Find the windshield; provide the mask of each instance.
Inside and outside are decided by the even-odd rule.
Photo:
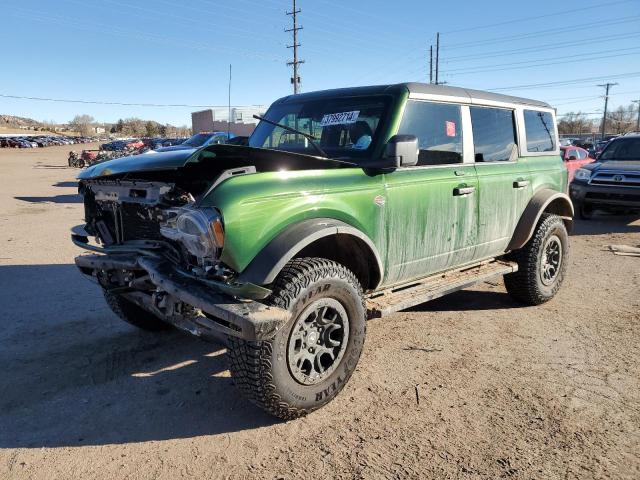
[[[182,144],[188,146],[195,147],[199,147],[203,145],[211,136],[211,134],[196,134],[191,137],[186,141]]]
[[[369,155],[376,141],[380,125],[388,108],[390,97],[380,96],[371,96],[367,97],[350,97],[314,100],[297,103],[289,102],[272,106],[265,115],[266,119],[282,124],[310,135],[317,139],[317,143],[330,158],[364,158]],[[319,153],[304,136],[261,121],[249,139],[250,147],[277,149],[314,155]]]
[[[606,160],[629,161],[631,160],[640,161],[640,138],[627,138],[625,139],[620,139],[610,142],[602,152],[598,160]]]

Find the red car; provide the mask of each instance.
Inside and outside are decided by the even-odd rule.
[[[568,171],[568,182],[572,181],[576,170],[586,164],[594,161],[594,159],[590,157],[588,151],[582,148],[574,146],[567,146],[565,147],[560,147],[560,154],[565,164]]]

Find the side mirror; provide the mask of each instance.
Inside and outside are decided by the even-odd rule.
[[[385,147],[383,158],[386,161],[398,167],[407,166],[415,166],[418,162],[419,149],[418,142],[418,138],[414,135],[405,135],[399,134],[391,137]]]

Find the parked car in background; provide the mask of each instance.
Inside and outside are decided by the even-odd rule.
[[[615,212],[640,211],[640,135],[627,135],[610,141],[595,161],[576,170],[573,182],[570,185],[570,195],[575,205],[575,209],[581,218],[586,219],[591,218],[594,210],[599,209]]]
[[[156,150],[157,152],[175,151],[199,148],[211,145],[227,143],[228,140],[234,138],[235,134],[227,134],[227,132],[213,132],[209,133],[200,133],[194,135],[187,140],[180,144],[167,147],[163,147]]]
[[[563,147],[560,147],[560,154],[567,168],[569,177],[568,178],[569,183],[572,180],[576,170],[586,164],[594,161],[594,158],[590,157],[588,151],[582,148],[574,146],[567,146]]]

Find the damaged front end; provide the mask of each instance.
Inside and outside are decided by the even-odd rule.
[[[94,253],[77,257],[75,261],[81,272],[99,283],[104,290],[121,296],[163,320],[198,336],[214,339],[229,335],[255,341],[270,339],[289,318],[287,311],[260,302],[270,294],[270,290],[260,286],[236,281],[237,274],[219,260],[224,243],[224,220],[221,212],[214,208],[200,206],[198,201],[229,172],[219,172],[215,178],[205,182],[200,174],[189,177],[175,172],[136,173],[134,178],[129,174],[94,176],[80,179],[79,190],[84,198],[86,224],[72,229],[72,241],[78,246]],[[236,169],[235,174],[256,172],[253,167]]]

